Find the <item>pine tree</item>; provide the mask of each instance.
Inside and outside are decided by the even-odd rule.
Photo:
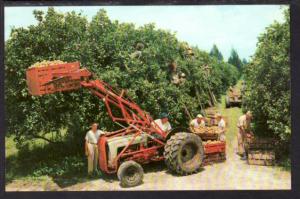
[[[210,56],[215,57],[220,61],[223,61],[223,56],[221,52],[219,50],[215,44],[214,44],[210,52]]]
[[[231,52],[231,54],[228,60],[228,63],[233,65],[237,67],[239,71],[241,71],[243,63],[242,65],[242,63],[241,59],[240,59],[238,54],[236,50],[234,49],[232,49]]]

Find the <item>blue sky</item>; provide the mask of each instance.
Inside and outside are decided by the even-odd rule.
[[[283,20],[282,8],[287,6],[271,5],[228,5],[224,6],[68,6],[53,7],[58,11],[63,12],[73,11],[82,12],[90,21],[100,8],[105,8],[110,18],[122,22],[130,22],[134,23],[138,26],[148,23],[153,22],[160,28],[167,29],[175,33],[180,40],[187,41],[190,45],[197,46],[203,50],[210,51],[213,44],[216,44],[226,59],[229,57],[231,49],[234,48],[238,51],[240,57],[248,59],[254,53],[256,48],[257,38],[264,30],[269,25],[275,20],[282,22]],[[9,38],[10,32],[12,27],[25,27],[37,23],[34,18],[32,13],[34,9],[47,11],[47,7],[5,7],[5,41]]]

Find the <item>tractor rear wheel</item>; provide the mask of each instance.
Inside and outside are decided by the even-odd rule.
[[[117,173],[118,179],[120,180],[122,188],[123,187],[133,187],[138,185],[142,183],[143,179],[143,169],[141,165],[134,161],[124,161],[120,166]]]
[[[165,162],[169,170],[176,173],[180,175],[187,175],[198,172],[200,168],[203,161],[204,155],[204,151],[201,138],[195,134],[189,133],[177,133],[171,137],[167,142],[164,149],[165,149],[164,154]]]

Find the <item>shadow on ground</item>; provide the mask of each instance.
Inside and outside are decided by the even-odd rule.
[[[73,182],[74,184],[80,181],[84,181],[85,179],[86,163],[84,155],[80,154],[76,154],[72,153],[72,149],[66,149],[66,147],[61,145],[51,144],[40,146],[36,146],[31,148],[27,145],[21,148],[18,152],[6,158],[5,185],[11,183],[12,181],[20,178],[29,180],[33,179],[37,179],[47,176],[58,181],[67,180],[67,184]],[[73,179],[74,175],[77,177]]]
[[[17,153],[6,158],[6,185],[17,179],[28,179],[28,181],[32,181],[32,179],[38,179],[44,176],[48,176],[60,188],[64,188],[75,185],[75,184],[87,182],[101,178],[105,181],[110,183],[118,181],[117,174],[107,174],[99,172],[92,177],[87,177],[87,172],[86,157],[82,154],[75,154],[69,153],[65,147],[51,144],[48,144],[43,146],[39,146],[32,148],[25,146]],[[154,162],[143,165],[144,171],[146,173],[153,173],[165,170],[168,174],[173,175],[172,173],[168,172],[163,160],[159,162]]]

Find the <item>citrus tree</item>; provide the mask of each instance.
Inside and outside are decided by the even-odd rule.
[[[46,60],[60,60],[68,62],[80,61],[82,66],[88,68],[99,78],[116,87],[127,89],[130,97],[154,118],[158,117],[161,112],[168,112],[173,126],[186,126],[189,120],[207,106],[214,104],[229,86],[236,83],[238,75],[236,67],[210,56],[196,47],[190,47],[194,55],[188,55],[186,43],[178,40],[174,33],[156,28],[153,23],[138,27],[130,23],[122,23],[110,20],[105,10],[100,10],[90,22],[79,13],[71,12],[64,14],[56,12],[53,8],[49,8],[46,14],[40,11],[33,12],[39,24],[23,28],[13,28],[10,38],[5,42],[5,88],[6,118],[9,134],[15,135],[17,141],[21,144],[36,138],[43,139],[53,143],[64,142],[63,138],[73,142],[72,146],[79,149],[86,131],[91,123],[95,121],[99,122],[101,129],[112,131],[118,128],[109,118],[103,103],[84,89],[72,92],[57,93],[40,97],[30,96],[26,85],[25,74],[26,69],[35,62]],[[186,74],[186,81],[178,85],[171,83],[169,79],[169,66],[173,62],[177,63],[178,70]],[[137,49],[137,43],[142,43],[143,48]],[[64,131],[67,135],[61,135]]]
[[[291,94],[290,59],[290,29],[289,10],[284,10],[285,20],[283,23],[275,22],[267,28],[264,33],[262,33],[258,39],[257,49],[252,59],[245,69],[245,77],[247,90],[245,98],[244,109],[249,109],[253,111],[254,117],[254,132],[261,135],[274,136],[285,142],[289,142],[291,134],[291,115],[290,104]]]

